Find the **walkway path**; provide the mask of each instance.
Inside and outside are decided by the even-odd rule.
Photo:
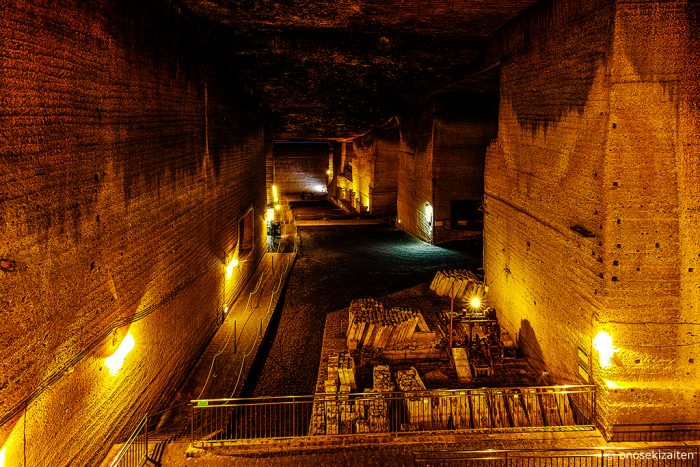
[[[274,310],[280,297],[294,260],[295,253],[267,253],[261,261],[255,273],[246,285],[244,290],[228,312],[224,323],[219,329],[197,364],[185,391],[194,399],[206,399],[236,397],[240,394],[249,370],[273,316]]]

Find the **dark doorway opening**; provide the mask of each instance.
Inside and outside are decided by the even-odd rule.
[[[482,199],[473,199],[471,200],[451,200],[451,228],[454,230],[483,230],[483,212],[481,208],[482,204]]]

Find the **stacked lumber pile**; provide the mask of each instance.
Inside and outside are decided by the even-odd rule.
[[[407,395],[406,395],[406,401],[407,412],[409,417],[408,422],[408,426],[403,428],[412,431],[414,431],[422,428],[420,424],[424,424],[432,419],[431,409],[431,398],[416,394]],[[401,370],[396,373],[397,384],[400,391],[407,392],[423,391],[426,389],[416,369],[412,367],[407,370]]]
[[[472,381],[470,364],[468,354],[466,349],[461,347],[454,347],[452,350],[452,359],[459,383],[466,384]]]
[[[390,369],[388,365],[377,365],[373,367],[373,391],[380,392],[390,392],[394,391],[395,387],[391,377]]]
[[[355,364],[353,359],[348,352],[341,352],[337,358],[338,360],[338,367],[337,367],[341,388],[345,387],[349,388],[347,392],[357,389],[357,386],[355,376]]]
[[[388,406],[388,402],[387,398],[383,393],[392,392],[394,389],[394,385],[391,379],[391,373],[388,365],[378,365],[373,368],[373,388],[368,391],[375,394],[369,394],[360,399],[356,399],[354,408],[355,420],[355,433],[376,433],[389,431]]]
[[[330,355],[328,358],[328,367],[327,378],[325,382],[326,393],[336,393],[339,377],[339,359],[338,355]]]
[[[458,270],[448,270],[440,271],[435,275],[430,287],[435,293],[441,296],[453,297],[468,303],[473,296],[484,297],[488,291],[488,287],[474,275],[471,271],[464,269]]]
[[[343,352],[338,355],[329,355],[328,360],[328,367],[327,378],[324,382],[325,393],[316,398],[313,405],[310,431],[311,435],[332,434],[341,434],[352,433],[352,426],[356,417],[352,409],[352,404],[348,396],[350,391],[357,388],[355,377],[355,368],[354,361],[348,352]]]
[[[347,332],[348,348],[352,350],[359,348],[377,348],[381,349],[402,344],[412,339],[418,325],[426,322],[419,311],[401,307],[394,307],[387,310],[379,301],[370,298],[351,301]]]
[[[369,394],[362,398],[355,401],[355,433],[384,433],[389,431],[388,407],[387,398],[383,395],[378,393],[376,394]]]
[[[312,411],[309,434],[313,436],[314,435],[323,435],[326,433],[325,414],[325,402],[324,398],[320,397],[315,397],[312,407]]]
[[[406,370],[399,370],[396,374],[397,383],[400,390],[404,392],[418,391],[422,391],[426,389],[426,388],[419,375],[417,371],[414,367],[412,367]]]

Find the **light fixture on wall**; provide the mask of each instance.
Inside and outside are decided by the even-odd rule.
[[[433,209],[432,205],[428,202],[426,202],[424,206],[424,209],[427,222],[429,227],[432,227],[433,223]]]
[[[598,352],[600,364],[602,368],[609,368],[612,364],[612,358],[619,349],[614,346],[612,337],[607,331],[600,331],[593,340],[593,347]]]
[[[227,264],[226,269],[226,280],[231,279],[235,267],[239,266],[239,261],[235,257],[231,259],[231,261]]]
[[[110,356],[105,359],[105,365],[112,376],[116,376],[122,367],[127,354],[131,352],[135,346],[135,341],[131,333],[127,333],[116,351]]]

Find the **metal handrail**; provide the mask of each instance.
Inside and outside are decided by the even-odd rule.
[[[110,467],[140,467],[148,458],[148,415],[145,415],[122,447],[118,454],[110,464]],[[143,430],[143,438],[141,435]]]
[[[191,401],[191,441],[206,444],[235,441],[240,439],[291,438],[311,436],[341,436],[365,433],[400,433],[438,431],[509,432],[579,430],[594,430],[595,394],[594,385],[567,385],[512,388],[457,389],[354,393],[321,393],[313,395],[242,398],[200,399]]]
[[[700,447],[692,445],[668,445],[670,446],[617,447],[559,448],[507,449],[467,450],[445,450],[417,451],[413,453],[415,465],[449,465],[453,462],[458,462],[458,465],[469,467],[473,463],[477,466],[483,466],[485,461],[502,461],[501,466],[507,467],[521,465],[523,460],[527,460],[526,465],[533,465],[530,460],[545,460],[545,465],[556,467],[581,466],[580,459],[587,458],[599,461],[592,464],[585,464],[590,466],[625,465],[635,465],[623,462],[627,459],[649,461],[645,466],[684,466],[697,465],[700,461]],[[685,454],[669,459],[661,459],[659,453]]]
[[[385,395],[395,395],[425,397],[432,394],[452,394],[461,395],[466,392],[495,392],[500,391],[517,393],[517,392],[537,390],[556,390],[557,393],[580,393],[594,390],[595,385],[585,385],[530,386],[514,387],[488,387],[453,389],[431,389],[411,391],[367,392],[341,394],[337,393],[319,393],[308,395],[264,396],[229,398],[203,399],[194,399],[190,401],[195,407],[198,402],[225,402],[229,403],[242,402],[248,402],[278,400],[303,399],[321,399],[329,397],[335,397],[339,395],[346,395],[354,397]]]

